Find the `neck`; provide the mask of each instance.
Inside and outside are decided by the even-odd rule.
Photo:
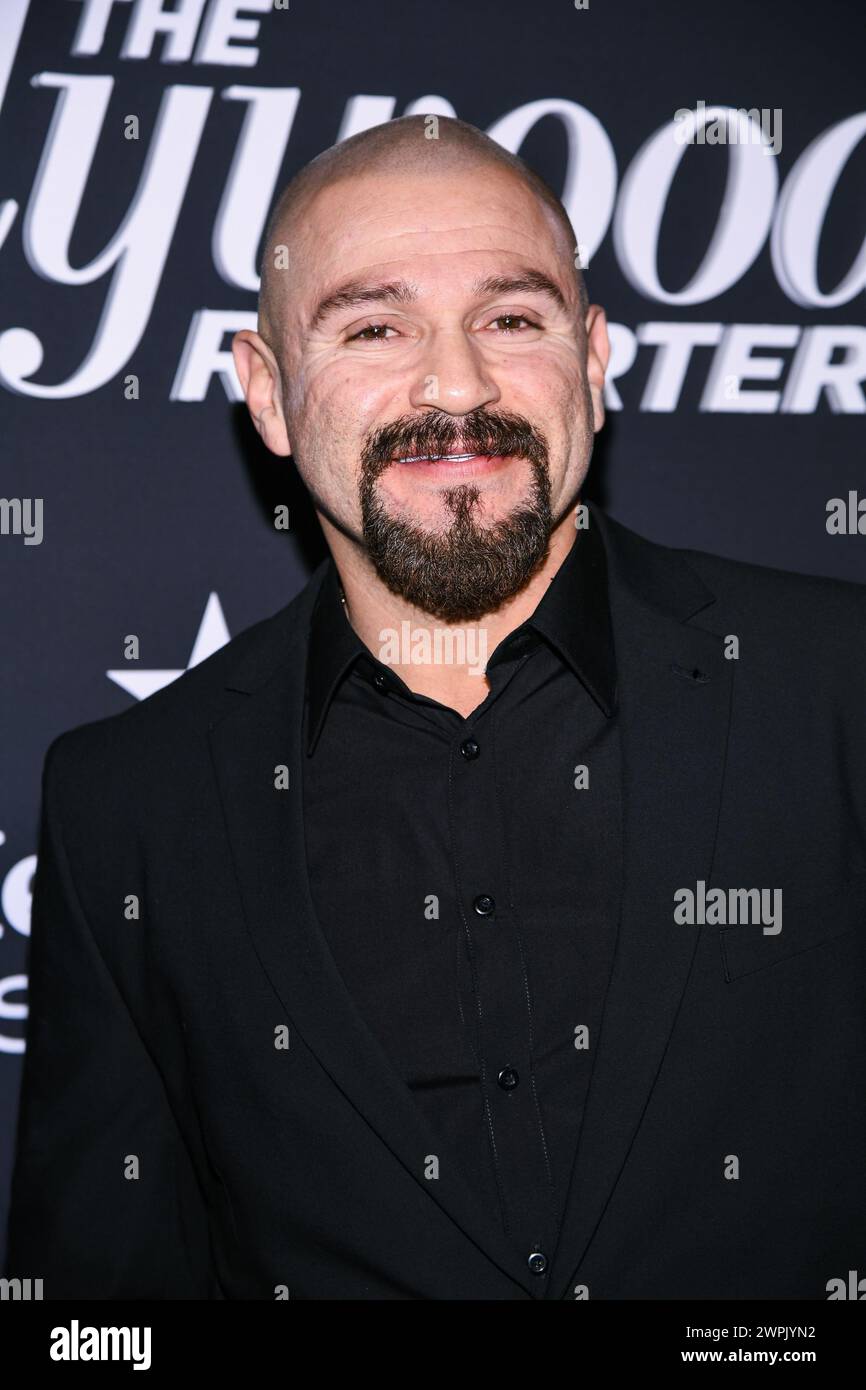
[[[467,716],[485,699],[490,687],[484,672],[487,660],[502,640],[531,616],[571,549],[576,537],[573,506],[552,532],[545,561],[522,590],[495,612],[469,622],[448,623],[429,614],[390,592],[380,580],[362,548],[339,531],[324,517],[319,517],[342,583],[347,617],[362,642],[375,657],[391,667],[414,693],[426,695]]]

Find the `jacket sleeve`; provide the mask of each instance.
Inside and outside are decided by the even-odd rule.
[[[45,1299],[201,1299],[222,1297],[211,1269],[207,1215],[188,1155],[167,1100],[165,1088],[85,919],[62,843],[55,771],[65,734],[52,744],[44,762],[39,850],[34,889],[29,961],[29,1018],[22,1076],[15,1163],[12,1181],[7,1254],[7,1277],[42,1279]]]

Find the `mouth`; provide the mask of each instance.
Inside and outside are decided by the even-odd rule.
[[[397,463],[435,463],[445,460],[459,462],[465,462],[471,459],[493,457],[488,454],[471,453],[454,453],[434,455],[409,456],[392,460]]]
[[[392,463],[400,466],[400,470],[420,483],[454,483],[473,480],[477,481],[488,476],[496,476],[513,465],[519,456],[506,454],[478,453],[473,450],[442,454],[405,456],[392,459]]]

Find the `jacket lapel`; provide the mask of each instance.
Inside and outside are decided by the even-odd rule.
[[[239,665],[224,695],[229,710],[211,721],[210,741],[230,847],[246,922],[256,952],[293,1026],[340,1090],[427,1194],[495,1265],[529,1293],[533,1275],[523,1272],[499,1225],[484,1215],[449,1151],[445,1137],[434,1132],[353,1003],[317,921],[309,888],[303,830],[303,714],[309,616],[326,569],[322,564],[297,600],[263,626],[264,632]],[[439,1155],[440,1179],[425,1179],[425,1157]],[[289,770],[289,789],[275,790],[275,769],[282,764]]]
[[[697,930],[674,923],[674,891],[710,879],[727,741],[735,661],[724,659],[724,628],[713,631],[692,621],[715,601],[712,593],[677,553],[656,548],[591,508],[591,523],[600,525],[608,561],[610,598],[617,667],[623,777],[624,868],[618,937],[588,1097],[550,1281],[549,1297],[571,1297],[586,1250],[603,1215],[638,1128],[675,1022],[698,941]]]

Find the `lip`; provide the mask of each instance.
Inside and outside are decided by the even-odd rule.
[[[413,456],[403,459],[393,458],[392,463],[399,466],[401,470],[424,475],[428,478],[437,477],[474,477],[497,471],[513,461],[518,456],[469,453],[464,452],[435,458]]]

